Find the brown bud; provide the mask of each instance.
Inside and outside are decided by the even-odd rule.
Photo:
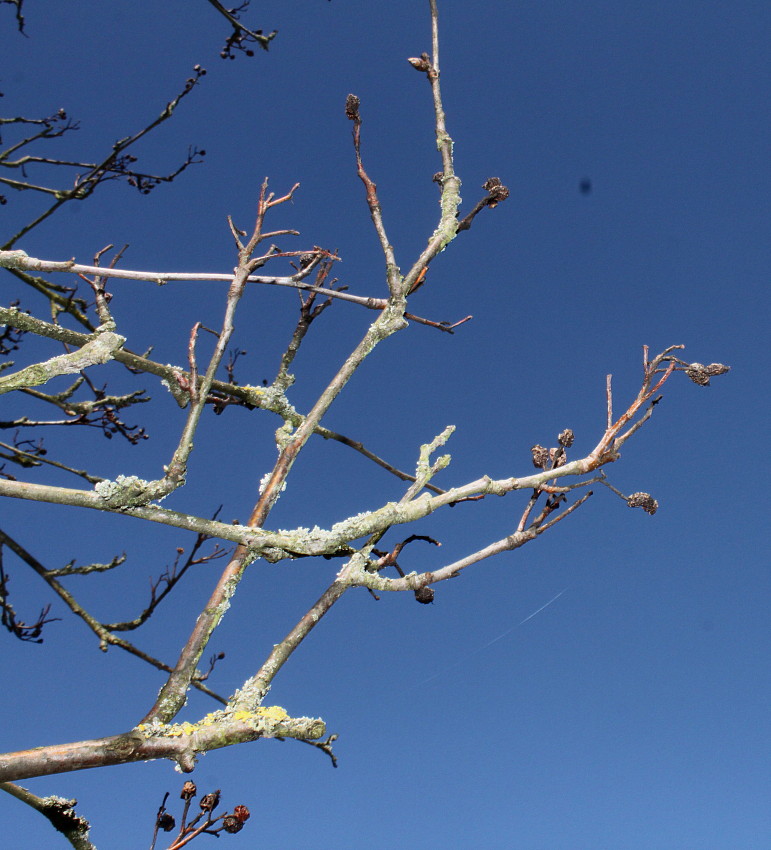
[[[544,469],[549,460],[549,450],[543,446],[536,444],[531,449],[533,464],[536,468]]]
[[[429,57],[427,53],[422,53],[420,58],[408,58],[408,62],[417,70],[421,72],[428,73],[431,69],[431,65]]]
[[[223,830],[230,834],[234,834],[240,832],[244,825],[244,822],[240,820],[234,815],[226,815],[223,819]]]
[[[551,468],[556,468],[560,467],[566,463],[566,458],[563,447],[558,448],[549,448],[549,458],[551,462]]]
[[[162,812],[157,819],[157,824],[158,828],[166,832],[169,832],[175,828],[175,820],[173,816],[167,812]]]
[[[627,499],[627,504],[631,507],[640,507],[651,515],[655,514],[658,508],[658,503],[650,494],[643,492],[637,492],[630,495]]]
[[[203,796],[199,804],[202,811],[206,811],[210,812],[218,806],[220,798],[220,788]]]
[[[239,820],[243,822],[249,819],[250,815],[249,809],[244,805],[237,805],[233,811],[233,815]]]
[[[562,447],[568,448],[572,446],[574,441],[574,432],[570,429],[566,429],[558,435],[558,442]]]
[[[193,798],[197,795],[197,788],[194,782],[188,780],[183,784],[181,793],[180,795],[181,799],[186,800]]]
[[[490,193],[490,195],[487,204],[491,209],[496,207],[501,202],[507,199],[510,193],[508,188],[505,186],[500,186]]]
[[[716,363],[712,363],[703,368],[710,376],[714,376],[727,373],[730,369],[730,367],[723,364]]]
[[[345,110],[346,117],[350,120],[355,121],[360,120],[359,114],[360,98],[353,94],[349,94],[346,99]]]
[[[700,386],[710,386],[710,377],[727,373],[731,367],[718,363],[713,363],[706,365],[698,363],[693,363],[685,370],[687,376],[695,383]]]
[[[685,370],[686,374],[691,381],[700,386],[708,386],[710,383],[710,377],[706,367],[702,364],[698,363],[693,363]]]
[[[435,594],[434,590],[429,587],[424,587],[415,591],[415,597],[418,602],[422,604],[429,604],[433,602]]]
[[[507,199],[510,193],[508,188],[502,184],[499,178],[495,177],[491,177],[483,184],[483,188],[488,192],[488,197],[486,200],[487,206],[494,208],[499,203]]]

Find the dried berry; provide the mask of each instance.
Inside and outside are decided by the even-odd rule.
[[[250,815],[249,809],[244,805],[237,805],[233,811],[233,816],[242,822],[244,822],[249,819]]]
[[[206,811],[210,812],[218,806],[220,798],[220,788],[215,791],[205,794],[200,801],[199,805],[202,811]]]
[[[541,469],[545,468],[550,458],[548,449],[536,443],[531,449],[532,457],[534,466]]]
[[[727,373],[731,367],[718,363],[713,363],[706,365],[698,363],[692,363],[685,371],[687,376],[695,383],[700,386],[710,386],[710,377]]]
[[[499,178],[495,177],[491,177],[483,184],[483,188],[488,192],[488,197],[485,202],[490,208],[494,208],[499,203],[507,199],[510,193],[508,187],[502,184]]]
[[[572,446],[574,441],[574,432],[570,429],[566,429],[558,435],[558,442],[562,447],[568,448]]]
[[[173,816],[166,812],[162,812],[157,819],[157,824],[158,828],[166,832],[169,832],[175,828],[175,820]]]
[[[429,604],[433,602],[435,594],[434,590],[429,587],[424,587],[415,591],[415,597],[418,602],[422,604]]]
[[[650,494],[643,492],[637,492],[630,495],[627,499],[627,504],[631,507],[640,507],[651,515],[655,514],[658,508],[658,503]]]
[[[182,789],[180,796],[182,800],[189,800],[197,795],[197,788],[194,782],[188,780],[183,784]]]
[[[355,121],[360,120],[359,115],[360,98],[353,94],[349,94],[346,99],[345,109],[346,117],[350,120]]]
[[[244,827],[244,822],[240,820],[234,815],[226,815],[223,820],[223,830],[230,834],[238,833]]]
[[[549,448],[549,457],[551,464],[551,468],[559,468],[567,462],[563,447],[557,448]]]
[[[710,383],[710,377],[704,365],[699,363],[693,363],[685,370],[688,377],[691,381],[700,386],[708,386]]]

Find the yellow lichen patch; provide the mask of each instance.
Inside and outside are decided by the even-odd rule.
[[[241,710],[234,712],[232,716],[234,720],[241,721],[247,721],[253,719],[253,713],[249,711],[245,710]]]
[[[239,710],[232,713],[232,718],[237,721],[253,721],[258,718],[263,718],[273,722],[282,722],[291,718],[284,708],[277,706],[270,706],[268,707],[258,707],[255,711]]]
[[[204,726],[209,726],[214,725],[217,721],[222,719],[222,712],[213,712],[208,714],[200,721],[199,725]]]
[[[163,724],[156,722],[149,724],[139,724],[135,729],[147,737],[173,737],[190,736],[205,727],[210,727],[228,719],[253,723],[259,720],[266,720],[273,723],[279,723],[290,719],[289,715],[284,708],[277,706],[270,706],[266,707],[258,707],[255,711],[243,710],[236,711],[229,715],[220,711],[210,713],[205,716],[197,723],[184,722],[173,724]]]
[[[271,706],[269,707],[260,707],[256,709],[255,714],[265,717],[275,722],[280,722],[289,719],[289,715],[284,708],[277,706]]]

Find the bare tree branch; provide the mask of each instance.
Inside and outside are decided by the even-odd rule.
[[[20,147],[40,138],[58,136],[67,129],[76,129],[76,125],[71,124],[55,129],[54,120],[66,120],[66,114],[60,111],[54,119],[42,119],[44,130],[0,153],[0,167],[15,168],[34,162],[63,166],[71,166],[86,169],[85,173],[77,175],[71,188],[58,190],[1,177],[0,182],[18,190],[31,190],[52,194],[55,199],[54,203],[0,246],[0,250],[9,250],[17,241],[52,215],[66,203],[73,200],[82,200],[90,196],[100,184],[113,179],[124,179],[143,194],[147,194],[156,186],[164,182],[171,182],[191,165],[200,161],[205,152],[191,147],[184,162],[174,171],[166,175],[154,175],[137,171],[132,167],[137,158],[126,152],[137,142],[171,117],[181,100],[192,91],[206,71],[197,64],[194,69],[194,76],[189,78],[181,92],[168,103],[158,116],[141,130],[114,143],[110,152],[99,162],[75,162],[42,158],[31,159],[26,157],[18,161],[11,161],[8,157]]]
[[[47,818],[56,831],[60,832],[69,842],[75,850],[96,850],[95,846],[90,841],[88,837],[90,828],[89,822],[74,811],[77,800],[51,796],[40,798],[27,789],[12,782],[0,782],[0,789],[34,809]]]
[[[233,29],[220,54],[221,58],[234,59],[235,55],[234,51],[241,51],[247,56],[254,56],[252,45],[257,45],[267,51],[272,40],[277,34],[277,29],[264,36],[262,29],[252,30],[248,28],[241,22],[239,15],[249,7],[249,0],[245,0],[241,5],[233,9],[227,9],[217,0],[207,0],[230,24]]]
[[[104,180],[124,178],[145,193],[162,180],[171,180],[196,159],[197,151],[171,176],[161,178],[134,170],[128,148],[167,118],[204,73],[199,66],[181,94],[146,129],[117,143],[102,162],[86,163],[27,154],[27,147],[75,128],[62,114],[49,119],[11,119],[30,134],[0,155],[0,165],[18,169],[34,165],[87,168],[72,190],[58,190],[24,179],[0,178],[10,188],[54,196],[54,204],[8,241],[0,253],[0,264],[49,299],[55,321],[45,323],[14,306],[0,309],[0,320],[14,330],[0,337],[2,354],[18,348],[21,333],[33,333],[77,349],[0,377],[0,392],[16,390],[65,413],[58,421],[21,417],[0,427],[119,423],[129,441],[138,434],[116,417],[115,411],[144,401],[143,391],[111,395],[93,383],[89,369],[113,359],[131,370],[159,376],[184,412],[177,442],[154,481],[127,474],[108,480],[57,462],[49,464],[86,478],[92,489],[51,486],[0,474],[0,496],[87,508],[193,531],[198,535],[183,564],[181,547],[172,566],[151,584],[149,602],[136,618],[106,624],[89,612],[59,580],[68,575],[112,569],[123,561],[47,570],[15,539],[0,530],[0,543],[26,563],[97,636],[101,650],[116,645],[169,675],[140,724],[122,734],[0,755],[0,781],[162,758],[173,760],[182,771],[191,772],[200,753],[264,738],[297,738],[327,753],[335,764],[323,720],[309,717],[292,718],[281,707],[262,705],[275,677],[329,610],[352,588],[413,593],[420,604],[434,600],[434,586],[495,555],[521,548],[585,506],[593,492],[586,487],[598,481],[632,506],[653,515],[659,503],[642,490],[626,496],[607,480],[604,469],[619,459],[621,447],[650,419],[665,384],[676,371],[702,387],[729,368],[720,364],[689,363],[675,355],[683,346],[671,346],[651,359],[645,348],[641,384],[620,415],[614,413],[612,379],[606,379],[605,429],[588,455],[569,459],[575,437],[569,428],[560,433],[553,446],[537,444],[521,454],[528,473],[496,479],[486,476],[442,489],[432,481],[450,467],[450,454],[437,455],[454,433],[451,425],[418,449],[414,475],[403,472],[354,440],[324,427],[324,417],[375,348],[414,321],[448,333],[471,317],[452,323],[419,317],[407,311],[408,301],[427,285],[430,263],[486,208],[494,209],[509,193],[497,177],[484,182],[485,196],[461,219],[459,186],[441,93],[437,1],[430,0],[431,52],[409,61],[429,82],[441,171],[434,177],[440,188],[438,221],[424,248],[401,269],[389,239],[378,189],[363,165],[359,97],[348,95],[345,112],[352,122],[355,163],[384,262],[383,297],[371,298],[350,294],[330,276],[338,255],[314,245],[310,251],[282,252],[268,240],[298,232],[290,229],[265,230],[272,208],[292,202],[299,183],[277,198],[262,182],[253,228],[245,231],[227,219],[238,259],[230,275],[118,270],[119,251],[106,268],[99,263],[107,248],[97,253],[93,265],[45,261],[8,248],[67,201],[87,198]],[[343,560],[326,589],[227,700],[207,688],[199,664],[249,565],[259,559],[276,563],[317,556],[322,570],[331,558]],[[230,404],[273,411],[283,422],[274,434],[278,458],[255,490],[251,512],[245,524],[168,509],[157,503],[185,486],[206,404],[219,413]],[[326,528],[270,529],[267,524],[296,461],[314,434],[346,444],[407,483],[399,500],[367,508]],[[162,364],[127,350],[113,318],[105,282],[111,280],[222,281],[228,284],[221,324],[213,330],[196,319],[188,333],[186,368]],[[236,384],[235,315],[249,283],[297,288],[300,314],[270,387]],[[417,540],[440,546],[441,540],[411,532],[376,548],[393,529],[425,519],[438,510],[524,490],[522,512],[502,538],[468,547],[475,550],[429,571],[420,560],[420,547],[406,547]],[[314,320],[336,299],[350,301],[378,313],[307,412],[298,412],[287,398],[296,357]],[[115,634],[139,627],[151,617],[189,569],[225,555],[218,543],[207,556],[200,552],[209,539],[236,543],[172,668]],[[200,815],[188,820],[192,791],[188,786],[175,850],[204,832],[238,831],[239,813],[214,817],[219,792],[205,796]],[[208,0],[234,29],[222,54],[228,56],[254,42],[266,49],[272,37],[246,28],[239,19],[247,4],[232,10]],[[46,609],[31,627],[19,621],[7,600],[7,576],[0,565],[3,623],[19,637],[36,640],[48,618]],[[226,706],[193,722],[174,723],[193,686]],[[16,445],[3,444],[9,461],[38,472],[44,451],[29,440]],[[89,284],[93,305],[76,296],[76,291],[33,276],[33,272],[77,274]],[[269,260],[297,259],[293,274],[278,276],[256,274]],[[80,377],[62,393],[46,393],[33,387],[70,372]],[[165,798],[157,813],[153,843],[171,822]],[[60,312],[66,312],[91,333],[78,333],[56,323]],[[201,352],[204,332],[214,336],[208,360]]]

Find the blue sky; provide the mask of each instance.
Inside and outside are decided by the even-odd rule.
[[[642,345],[686,344],[686,359],[731,364],[732,372],[704,390],[675,374],[654,416],[607,472],[622,492],[650,491],[661,505],[653,518],[603,491],[535,543],[478,565],[439,587],[434,605],[418,606],[411,595],[350,593],[323,621],[277,678],[269,699],[295,715],[320,715],[339,736],[337,771],[324,756],[294,742],[265,742],[208,754],[193,775],[200,789],[221,788],[225,806],[246,803],[254,817],[228,847],[324,848],[767,848],[771,839],[771,699],[766,460],[769,236],[768,4],[753,2],[441,2],[441,7],[443,94],[466,210],[482,196],[481,183],[496,175],[512,190],[509,201],[483,214],[436,261],[410,309],[441,321],[475,316],[452,337],[415,325],[379,347],[323,421],[403,468],[414,468],[419,446],[453,423],[452,462],[438,486],[530,473],[530,447],[572,427],[577,458],[597,444],[605,418],[605,375],[612,371],[618,405],[639,388]],[[428,2],[352,3],[345,0],[255,3],[248,20],[278,34],[269,53],[225,63],[217,57],[227,30],[207,3],[62,4],[28,0],[26,39],[14,32],[11,11],[2,7],[4,114],[45,115],[63,106],[82,126],[56,149],[57,155],[94,156],[156,115],[199,62],[209,73],[172,120],[142,143],[140,164],[150,170],[172,169],[192,143],[207,150],[206,162],[146,198],[117,183],[60,212],[16,246],[42,258],[89,260],[106,243],[131,243],[122,265],[157,270],[228,272],[236,262],[225,216],[248,228],[264,176],[278,194],[301,183],[293,204],[279,209],[270,224],[302,231],[289,248],[321,245],[340,252],[339,279],[357,294],[384,296],[383,263],[355,168],[344,102],[349,91],[362,98],[364,164],[377,184],[385,221],[401,267],[407,269],[437,224],[436,149],[428,85],[404,60],[430,49]],[[119,733],[134,725],[151,705],[163,679],[131,658],[100,653],[91,635],[55,602],[43,646],[4,640],[3,750]],[[105,620],[134,616],[185,535],[124,518],[3,501],[1,526],[50,567],[129,556],[119,574],[72,579],[70,587]],[[227,651],[210,684],[227,695],[249,676],[330,581],[338,563],[254,564],[210,649]],[[233,409],[204,418],[188,483],[171,507],[244,519],[275,456],[270,416]],[[175,798],[182,779],[167,762],[55,776],[25,783],[37,793],[76,797],[98,847],[148,847],[154,814],[165,790]],[[302,453],[268,527],[324,526],[400,497],[404,486],[346,448],[318,440]],[[220,322],[225,288],[209,283],[154,285],[129,281],[113,285],[113,311],[131,349],[182,364],[191,325]],[[156,477],[173,449],[183,420],[168,396],[149,377],[140,380],[159,401],[137,411],[152,437],[136,449],[93,433],[45,433],[51,452],[102,475]],[[401,561],[406,570],[438,568],[512,531],[525,495],[440,511],[413,530],[442,540],[441,549],[413,547]],[[242,384],[273,377],[297,315],[294,293],[253,288],[240,308],[235,344],[249,352],[238,364]],[[373,317],[340,302],[314,325],[296,363],[292,404],[307,411]],[[215,580],[217,564],[194,573],[135,639],[144,649],[173,662]],[[27,847],[57,846],[44,821],[10,798],[1,801],[8,838]],[[28,618],[50,599],[42,583],[6,554],[13,604]],[[40,208],[27,192],[0,209],[6,235]],[[194,695],[182,717],[193,720],[214,706]],[[17,415],[25,401],[4,395],[5,420]],[[29,480],[74,485],[47,472],[32,472]],[[3,304],[20,294],[7,274]],[[44,304],[25,294],[25,306],[40,315]]]

